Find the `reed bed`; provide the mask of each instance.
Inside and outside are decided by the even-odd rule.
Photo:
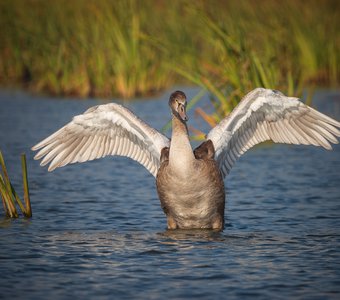
[[[17,206],[18,206],[24,216],[28,218],[32,217],[32,212],[30,200],[28,183],[27,170],[26,158],[25,154],[22,154],[21,159],[23,179],[24,199],[24,204],[20,199],[13,186],[10,180],[5,163],[5,162],[2,154],[0,150],[0,167],[2,172],[0,172],[0,193],[6,217],[15,218],[19,217]]]
[[[55,1],[49,0],[2,0],[0,4],[0,84],[5,85],[14,84],[26,87],[34,91],[63,95],[114,97],[128,98],[156,93],[176,84],[196,84],[209,92],[216,109],[213,119],[218,119],[233,108],[247,91],[259,86],[279,89],[290,94],[300,94],[306,86],[316,85],[340,86],[340,1],[322,0],[303,1],[295,0],[279,1],[271,0],[258,1],[214,0],[199,1],[181,0],[174,1],[158,0],[141,1],[135,0],[96,1],[92,0]]]

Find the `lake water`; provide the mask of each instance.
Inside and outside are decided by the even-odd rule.
[[[33,218],[6,219],[0,208],[0,299],[159,299],[163,298],[182,299],[340,299],[340,145],[335,145],[333,152],[314,147],[284,145],[260,146],[247,152],[235,165],[231,173],[226,179],[227,197],[225,230],[220,233],[208,231],[167,231],[165,217],[160,207],[153,177],[142,167],[129,159],[112,157],[87,163],[68,166],[49,173],[34,160],[30,147],[69,121],[72,116],[83,112],[89,107],[104,102],[96,99],[83,101],[35,96],[20,92],[0,91],[0,147],[4,155],[10,176],[17,191],[22,195],[20,155],[24,151],[27,156]],[[142,118],[159,130],[169,118],[167,103],[169,92],[156,99],[132,101],[126,104]],[[320,91],[315,94],[314,106],[340,121],[340,91]],[[207,132],[208,127],[190,111],[190,123]],[[196,95],[196,89],[183,89],[190,96]],[[197,106],[207,106],[206,99]]]

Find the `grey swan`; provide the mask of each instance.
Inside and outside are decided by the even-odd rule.
[[[224,179],[240,156],[255,145],[268,140],[278,143],[299,144],[321,146],[329,150],[332,149],[330,143],[338,143],[340,123],[301,102],[298,98],[288,97],[278,91],[261,88],[257,88],[246,95],[234,110],[209,132],[204,142],[193,151],[188,136],[186,107],[187,103],[185,93],[178,91],[172,93],[169,100],[172,118],[172,135],[171,140],[147,124],[125,107],[112,103],[92,107],[80,115],[74,117],[72,121],[33,147],[32,150],[40,150],[33,158],[42,159],[41,166],[50,163],[48,170],[50,171],[68,164],[93,160],[109,155],[117,155],[129,157],[143,165],[156,179],[157,190],[162,208],[167,217],[167,228],[172,229],[192,229],[201,228],[223,230],[224,224],[225,190]]]

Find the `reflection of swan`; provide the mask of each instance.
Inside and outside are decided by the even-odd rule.
[[[237,158],[253,146],[263,141],[270,140],[279,143],[302,144],[320,146],[331,150],[330,143],[338,143],[336,137],[340,137],[340,131],[335,127],[340,127],[340,123],[304,104],[296,98],[288,97],[277,91],[259,88],[247,94],[236,108],[214,128],[209,133],[205,142],[193,151],[190,144],[187,130],[186,95],[178,90],[171,95],[169,101],[172,117],[172,136],[170,140],[135,116],[132,112],[120,105],[112,103],[93,107],[81,115],[75,116],[71,122],[32,148],[40,151],[36,154],[35,159],[43,158],[41,165],[50,163],[49,171],[72,163],[83,162],[110,155],[127,156],[141,163],[156,179],[157,189],[163,210],[167,216],[168,228],[205,228],[222,229],[224,225],[224,214],[225,192],[223,178],[229,173]]]

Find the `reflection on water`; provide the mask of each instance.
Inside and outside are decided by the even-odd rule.
[[[160,236],[164,237],[169,238],[172,240],[174,240],[192,241],[192,242],[205,240],[208,241],[218,241],[222,236],[221,232],[212,230],[196,229],[191,230],[185,229],[181,229],[183,230],[167,230],[163,233],[160,233]]]
[[[29,177],[34,217],[30,219],[0,220],[0,298],[50,299],[89,298],[103,299],[122,298],[130,299],[189,298],[218,299],[271,298],[338,299],[340,295],[340,198],[340,148],[337,144],[332,152],[311,147],[283,146],[259,146],[242,157],[226,180],[227,192],[226,225],[224,232],[201,230],[166,230],[166,220],[159,205],[153,177],[137,164],[125,158],[108,158],[98,161],[61,168],[52,173],[38,166],[29,150],[31,146],[69,121],[71,117],[98,103],[95,99],[81,102],[59,99],[43,99],[20,93],[0,92],[0,142],[13,182],[19,191],[21,185],[20,164],[20,152],[27,152]],[[167,95],[163,95],[162,101],[133,102],[128,105],[141,117],[157,128],[161,128],[168,116]],[[323,111],[340,120],[340,94],[335,92],[319,93],[315,104]],[[199,129],[205,126],[200,120],[191,119]],[[185,91],[190,95],[195,91]]]

